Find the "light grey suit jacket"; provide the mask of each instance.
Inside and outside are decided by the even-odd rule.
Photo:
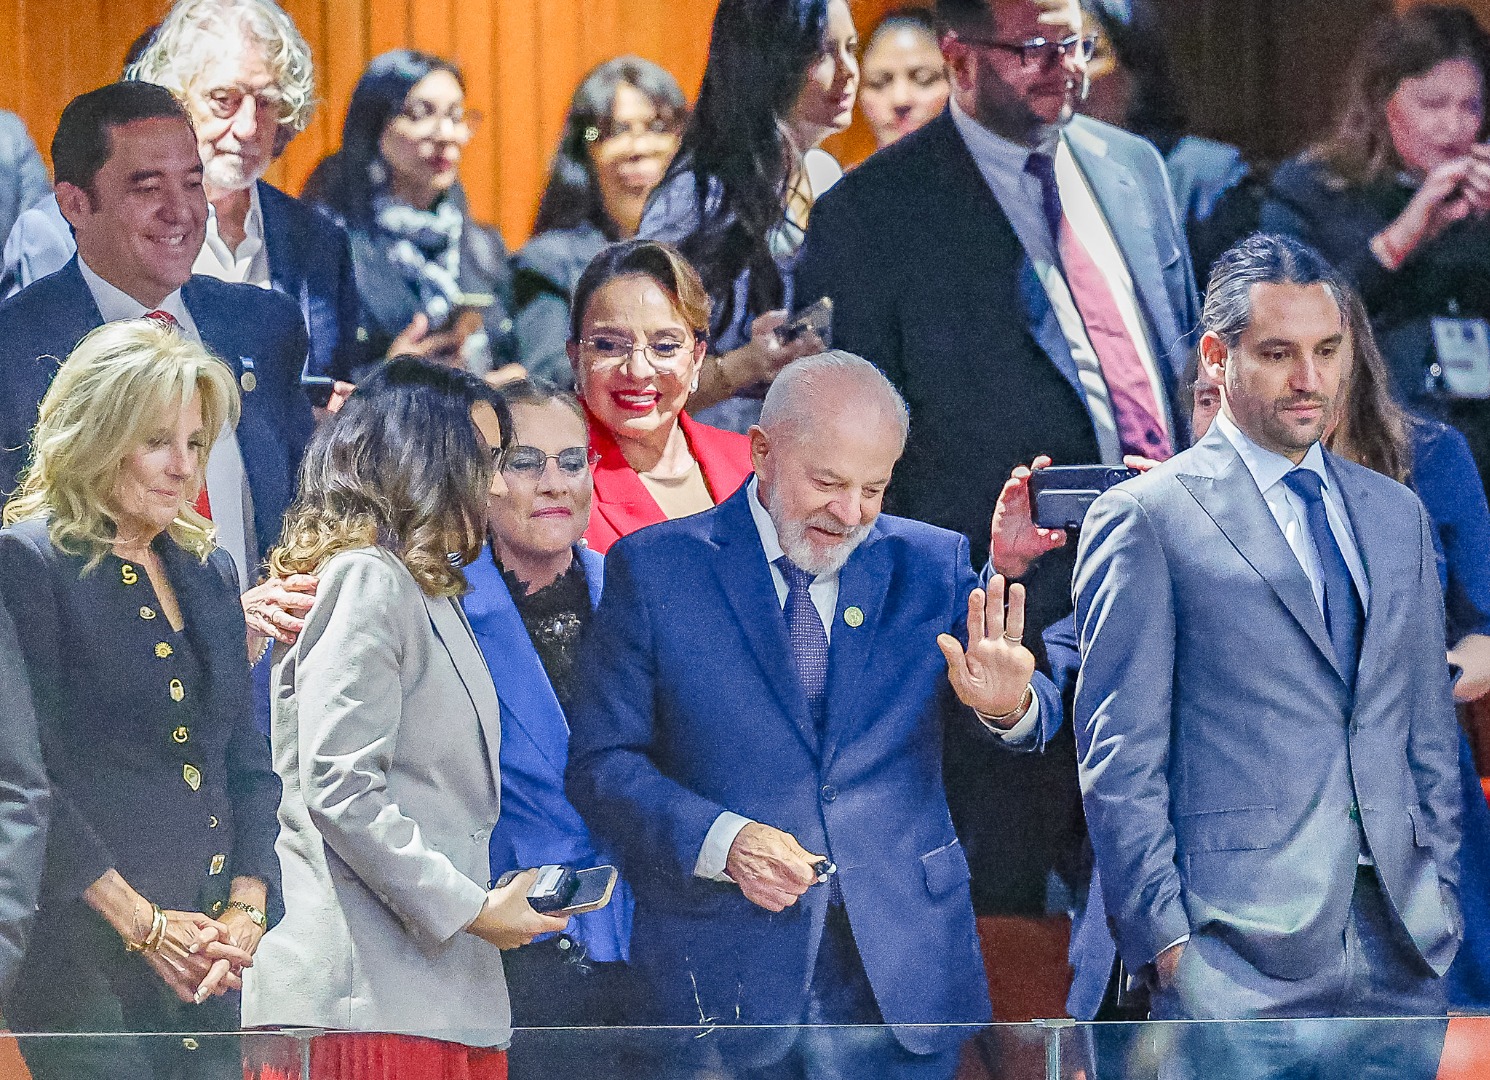
[[[366,548],[334,556],[322,571],[314,604],[296,646],[277,649],[272,683],[274,764],[283,781],[278,850],[284,876],[285,916],[264,938],[244,982],[243,1025],[294,1025],[414,1034],[479,1046],[505,1046],[510,1039],[510,1013],[499,950],[462,930],[480,911],[489,877],[488,839],[498,816],[499,706],[485,662],[456,601],[426,597],[397,558],[382,548]]]
[[[1099,498],[1083,525],[1073,590],[1083,659],[1075,705],[1080,774],[1090,833],[1118,946],[1130,970],[1138,970],[1183,934],[1212,934],[1256,970],[1274,978],[1301,979],[1339,959],[1355,879],[1362,827],[1389,899],[1425,961],[1442,974],[1459,944],[1457,881],[1460,802],[1455,721],[1445,650],[1443,605],[1426,511],[1408,488],[1328,453],[1327,468],[1344,499],[1370,586],[1354,700],[1339,673],[1327,629],[1309,582],[1238,453],[1215,426],[1198,445]]]

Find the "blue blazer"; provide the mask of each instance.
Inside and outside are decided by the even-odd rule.
[[[241,384],[244,373],[254,372],[255,388],[242,394],[242,412],[237,431],[253,502],[258,549],[267,553],[278,540],[283,515],[294,495],[300,460],[314,425],[313,413],[299,382],[308,347],[305,326],[293,301],[275,292],[194,274],[181,291],[205,346],[227,363]],[[41,401],[59,365],[87,333],[104,323],[74,256],[63,269],[40,280],[0,304],[0,492],[13,492],[29,455],[29,442]]]
[[[847,912],[881,1011],[891,1025],[987,1022],[990,1010],[970,895],[968,861],[954,831],[942,780],[943,727],[968,726],[997,741],[952,694],[936,638],[941,631],[964,637],[967,597],[976,584],[965,538],[924,524],[882,514],[842,570],[828,669],[826,736],[820,747],[792,658],[786,624],[743,487],[711,511],[649,527],[620,540],[607,554],[606,587],[585,643],[573,716],[568,795],[601,841],[614,845],[638,899],[630,960],[649,982],[649,1003],[661,1023],[698,1023],[706,1017],[753,1025],[801,1023],[827,908],[828,889],[814,887],[793,907],[775,915],[749,902],[734,884],[700,879],[692,873],[706,836],[721,811],[729,810],[791,832],[805,848],[834,859]],[[897,1027],[897,1038],[912,1053],[931,1053],[961,1039],[952,1029]],[[1035,681],[1045,725],[1060,721],[1054,687],[1038,674]]]
[[[258,187],[270,276],[273,288],[297,301],[309,333],[309,352],[303,372],[307,376],[355,382],[359,369],[374,359],[359,334],[360,301],[355,279],[349,237],[343,228],[311,207],[261,180]],[[311,392],[318,404],[324,404],[324,396]]]
[[[568,758],[569,725],[489,547],[464,571],[471,590],[462,603],[495,685],[501,712],[502,734],[500,752],[501,812],[490,841],[492,879],[508,871],[556,863],[582,868],[612,861],[613,856],[601,853],[579,814],[565,796],[564,773]],[[608,907],[571,920],[569,935],[584,942],[590,957],[598,961],[626,960],[633,901],[625,883],[619,882]],[[586,547],[575,548],[586,574],[592,606],[599,603],[603,581],[604,558]]]

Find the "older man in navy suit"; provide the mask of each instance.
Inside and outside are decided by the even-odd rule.
[[[1341,283],[1317,254],[1292,240],[1258,234],[1218,260],[1203,314],[1202,365],[1222,390],[1222,412],[1193,449],[1098,498],[1084,524],[1074,584],[1083,662],[1075,701],[1082,785],[1106,909],[1129,970],[1150,973],[1156,1019],[1444,1016],[1443,978],[1460,942],[1458,737],[1445,652],[1443,604],[1428,513],[1410,489],[1321,449],[1319,441],[1338,414],[1350,365]],[[1179,1076],[1434,1077],[1444,1025],[1430,1022],[1406,1026],[1200,1027],[1181,1036],[1191,1054],[1171,1062]]]
[[[52,147],[59,205],[77,237],[78,253],[63,269],[37,282],[0,305],[0,491],[12,491],[28,457],[27,448],[38,406],[59,364],[89,331],[109,321],[149,316],[173,322],[183,334],[198,339],[232,368],[244,397],[239,427],[217,441],[207,467],[206,492],[220,542],[233,556],[245,589],[251,584],[260,560],[278,538],[282,516],[294,493],[299,461],[315,421],[299,381],[307,350],[307,332],[296,304],[279,293],[191,274],[203,241],[207,210],[193,129],[183,107],[163,87],[122,81],[79,96],[64,110]]]
[[[641,530],[608,552],[605,590],[586,642],[572,728],[568,791],[596,835],[618,850],[637,897],[631,960],[647,982],[655,1020],[671,1023],[889,1024],[892,1035],[779,1032],[756,1040],[729,1063],[747,1076],[951,1076],[962,1032],[924,1025],[985,1022],[991,1017],[970,900],[968,864],[949,815],[940,770],[944,731],[965,728],[990,741],[1041,746],[1046,725],[1059,720],[1059,701],[1023,643],[1023,590],[1012,587],[1006,617],[1002,578],[979,590],[963,536],[878,512],[907,431],[905,404],[880,372],[858,356],[832,352],[793,363],[775,381],[751,436],[756,478],[715,510]]]

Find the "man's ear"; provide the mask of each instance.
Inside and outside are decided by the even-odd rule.
[[[1225,386],[1225,376],[1230,350],[1220,336],[1213,331],[1207,331],[1199,341],[1199,366],[1204,375],[1219,386]]]
[[[757,424],[750,428],[749,435],[753,468],[756,474],[760,474],[769,450],[769,438],[765,431]]]
[[[60,211],[69,224],[76,228],[80,220],[84,219],[93,212],[92,198],[86,189],[65,181],[58,181],[55,186],[55,193]]]

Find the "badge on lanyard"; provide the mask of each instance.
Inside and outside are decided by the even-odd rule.
[[[1431,320],[1436,359],[1432,369],[1435,380],[1450,397],[1478,399],[1490,398],[1490,325],[1482,318],[1436,317]]]

